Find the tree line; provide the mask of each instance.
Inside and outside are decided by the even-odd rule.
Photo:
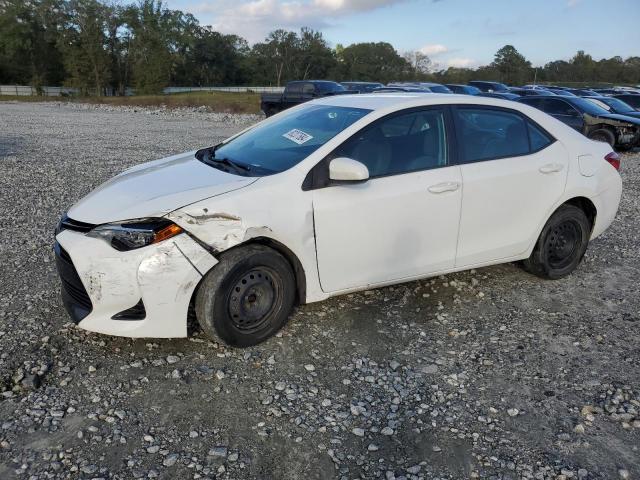
[[[332,48],[320,32],[309,28],[303,28],[297,32],[279,29],[272,32],[261,42],[251,45],[241,36],[220,33],[202,24],[191,14],[167,8],[160,0],[146,0],[125,4],[112,0],[0,0],[0,84],[60,85],[76,87],[86,94],[124,94],[126,87],[134,87],[137,93],[157,93],[167,86],[281,85],[292,79],[324,79],[390,82],[395,81],[435,81],[445,83],[464,83],[472,79],[491,79],[513,84],[533,82],[569,82],[640,83],[640,57],[602,59],[597,61],[581,50],[569,61],[557,60],[537,69],[510,44],[497,51],[491,64],[474,68],[440,68],[427,56],[418,51],[400,53],[388,42],[357,43],[345,46],[339,44]]]

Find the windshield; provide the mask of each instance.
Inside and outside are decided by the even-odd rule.
[[[491,83],[490,86],[491,90],[492,89],[496,92],[509,92],[509,88],[505,85],[501,83]]]
[[[429,85],[428,87],[432,92],[439,93],[452,93],[452,91],[448,88],[444,86],[440,85]]]
[[[259,176],[275,174],[286,170],[297,164],[339,133],[371,111],[367,109],[321,105],[307,105],[299,109],[286,113],[280,118],[257,126],[216,149],[214,153],[214,160],[219,161],[226,159],[238,165],[250,168],[242,174],[250,176]]]
[[[566,100],[570,100],[572,104],[588,114],[593,115],[599,115],[608,114],[609,112],[605,109],[592,102],[587,99],[578,97],[576,98],[570,97],[566,97],[565,96]]]
[[[605,101],[603,98],[602,102],[605,103],[615,111],[615,112],[620,113],[635,112],[635,110],[628,104],[621,100],[609,97]]]
[[[321,92],[327,92],[346,91],[347,89],[342,85],[338,83],[330,82],[320,82],[316,83],[316,89]]]

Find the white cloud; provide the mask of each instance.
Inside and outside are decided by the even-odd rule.
[[[580,0],[567,0],[567,7],[571,8],[576,6],[577,5],[582,1]]]
[[[430,44],[422,47],[418,50],[422,53],[429,56],[436,56],[443,53],[446,53],[449,49],[445,46],[441,44]]]
[[[476,62],[475,60],[468,58],[451,58],[446,61],[448,67],[464,68],[473,66]]]
[[[201,3],[192,8],[192,12],[200,17],[203,24],[211,24],[216,30],[226,33],[234,33],[244,37],[251,42],[262,41],[269,32],[279,28],[296,29],[305,26],[318,29],[329,26],[337,18],[354,13],[370,11],[399,3],[403,3],[410,0],[252,0],[239,2],[231,0],[216,0]]]

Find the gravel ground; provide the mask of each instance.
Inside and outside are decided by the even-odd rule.
[[[234,478],[290,479],[297,478],[448,478],[543,479],[640,478],[640,348],[638,340],[640,257],[640,152],[623,155],[624,194],[619,215],[610,230],[592,244],[581,267],[571,277],[554,282],[540,280],[509,264],[350,295],[298,308],[285,330],[265,344],[245,350],[231,349],[207,340],[201,333],[179,340],[132,340],[87,333],[70,324],[57,295],[59,286],[51,251],[53,228],[62,211],[107,178],[133,164],[214,143],[259,117],[203,113],[196,110],[170,112],[56,104],[0,103],[0,251],[3,270],[0,285],[0,478],[111,478]]]

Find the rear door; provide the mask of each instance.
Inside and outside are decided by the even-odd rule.
[[[454,107],[454,114],[458,144],[458,161],[461,166],[463,193],[456,267],[468,267],[514,257],[526,251],[539,227],[545,221],[549,211],[563,193],[568,169],[568,158],[565,148],[538,125],[517,111],[503,108],[470,105]]]

